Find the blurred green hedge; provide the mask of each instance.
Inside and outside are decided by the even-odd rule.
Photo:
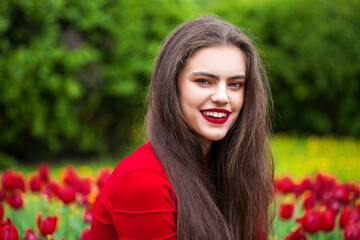
[[[128,138],[132,131],[134,119],[143,117],[144,111],[143,103],[154,58],[161,42],[170,31],[189,14],[190,7],[187,1],[180,0],[175,2],[138,0],[134,1],[100,0],[75,1],[70,0],[1,0],[0,5],[0,141],[1,150],[20,159],[42,158],[54,153],[87,155],[88,154],[113,152]]]
[[[144,116],[143,104],[154,58],[161,42],[176,25],[196,15],[215,13],[239,26],[254,39],[266,63],[270,76],[276,112],[276,131],[311,132],[321,134],[327,133],[360,136],[359,84],[360,76],[360,18],[356,11],[360,6],[360,2],[356,0],[262,0],[254,1],[242,0],[213,1],[119,0],[94,0],[82,1],[60,0],[1,0],[0,5],[0,134],[0,156],[10,162],[8,156],[14,156],[19,159],[43,158],[54,154],[76,154],[113,153],[123,143],[131,139],[136,129],[134,122]]]

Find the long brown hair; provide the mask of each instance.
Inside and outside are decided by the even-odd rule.
[[[217,17],[199,17],[182,24],[169,35],[157,57],[149,89],[149,105],[146,120],[148,136],[159,159],[163,165],[177,197],[177,223],[178,239],[241,239],[245,240],[260,239],[260,234],[268,235],[271,230],[273,214],[269,211],[273,197],[273,181],[274,175],[272,155],[268,138],[270,133],[269,104],[271,100],[267,78],[259,57],[250,39],[235,26]],[[193,131],[187,124],[182,112],[178,89],[178,78],[187,61],[197,50],[212,46],[235,46],[242,50],[246,59],[246,79],[244,105],[236,121],[223,140],[214,142],[210,150],[209,165],[209,177],[204,172],[204,159],[201,146]]]

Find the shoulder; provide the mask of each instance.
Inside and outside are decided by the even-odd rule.
[[[166,211],[172,211],[176,209],[175,196],[171,185],[168,179],[162,173],[152,169],[142,169],[130,172],[127,176],[125,176],[119,185],[115,193],[113,205],[113,210],[122,213],[140,213]]]
[[[151,201],[153,196],[172,195],[173,191],[170,183],[165,173],[165,171],[161,163],[158,159],[152,147],[151,142],[148,142],[141,146],[131,154],[119,162],[115,168],[108,182],[103,190],[102,196],[107,200],[110,208],[113,208],[115,203],[115,198],[119,203],[119,199],[129,202],[141,198],[148,198],[147,200]]]

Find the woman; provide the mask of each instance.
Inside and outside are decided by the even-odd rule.
[[[181,25],[172,32],[165,42],[157,58],[150,85],[149,96],[149,106],[146,120],[148,137],[151,140],[126,158],[119,162],[102,194],[95,210],[92,225],[92,239],[263,239],[270,232],[272,219],[269,209],[273,196],[273,164],[271,151],[268,139],[269,129],[268,101],[270,100],[267,79],[256,51],[250,39],[234,26],[216,17],[201,17],[189,21]]]

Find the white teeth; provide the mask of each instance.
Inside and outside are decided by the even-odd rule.
[[[215,112],[206,111],[202,112],[204,115],[209,116],[216,118],[222,118],[227,116],[227,113],[221,112]]]

